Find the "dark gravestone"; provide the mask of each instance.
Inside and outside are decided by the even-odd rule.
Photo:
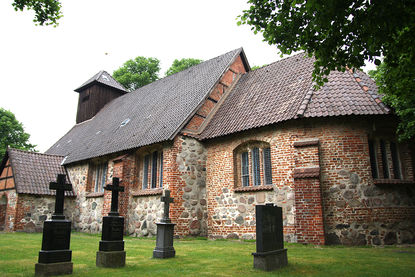
[[[275,206],[272,204],[268,204],[264,205],[256,205],[256,253],[252,253],[254,257],[254,268],[268,271],[280,268],[288,264],[287,255],[287,251],[284,247],[283,242],[283,232],[282,209],[283,208]]]
[[[175,224],[171,223],[169,216],[169,205],[174,202],[174,199],[170,197],[170,191],[165,189],[165,196],[161,197],[161,201],[164,202],[164,214],[161,222],[156,223],[157,225],[157,231],[156,246],[153,252],[153,258],[170,258],[175,256],[175,250],[173,246],[173,242],[174,228]]]
[[[47,220],[44,222],[42,243],[42,248],[39,254],[38,262],[35,266],[35,274],[43,276],[56,275],[71,274],[73,270],[73,264],[71,261],[70,239],[71,227],[71,221],[65,219],[63,214],[64,200],[64,195],[65,191],[72,191],[72,186],[65,183],[66,175],[60,173],[57,178],[57,182],[51,182],[49,188],[52,190],[56,190],[55,211],[51,220]]]
[[[102,236],[96,258],[96,265],[100,267],[121,267],[125,266],[126,253],[124,249],[123,232],[124,234],[124,217],[118,215],[118,193],[124,191],[124,187],[119,187],[119,178],[114,177],[112,185],[107,185],[104,189],[112,191],[111,210],[108,216],[103,216]]]

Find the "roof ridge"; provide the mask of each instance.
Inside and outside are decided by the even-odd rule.
[[[102,74],[105,73],[109,75],[114,81],[122,87],[125,91],[126,92],[128,93],[129,91],[119,82],[112,76],[113,75],[107,72],[109,71],[103,70],[102,69]]]
[[[100,70],[96,76],[98,76],[94,79],[97,81],[98,81],[100,77],[101,77],[105,70]]]
[[[32,154],[38,155],[49,156],[60,157],[64,158],[64,156],[55,154],[51,154],[45,153],[37,152],[26,150],[14,148],[9,147],[8,150],[10,150],[20,152]]]
[[[306,93],[302,102],[300,105],[298,110],[296,114],[296,117],[302,117],[304,114],[306,110],[308,105],[310,102],[315,90],[315,87],[316,83],[314,82],[312,82],[311,86]]]
[[[370,89],[366,83],[364,83],[360,77],[360,75],[354,70],[350,68],[347,68],[347,70],[354,80],[356,81],[363,91],[363,92],[368,93],[369,96],[387,113],[391,112],[390,111],[390,110],[382,101],[378,93],[375,92]],[[365,73],[363,72],[363,74],[367,74]]]

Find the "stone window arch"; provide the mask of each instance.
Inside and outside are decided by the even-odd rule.
[[[269,142],[259,141],[248,141],[238,146],[233,150],[234,166],[234,183],[236,188],[240,188],[253,186],[272,185],[272,175],[271,148]]]

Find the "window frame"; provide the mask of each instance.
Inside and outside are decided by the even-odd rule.
[[[103,193],[104,192],[104,188],[106,184],[107,180],[108,168],[108,162],[99,162],[101,163],[96,163],[93,167],[93,171],[92,175],[93,179],[93,192],[99,193]]]
[[[234,173],[234,188],[243,188],[271,186],[272,184],[272,160],[271,147],[268,142],[260,141],[251,141],[238,145],[233,151]],[[268,154],[263,152],[268,150]]]
[[[163,163],[164,161],[163,150],[159,148],[155,148],[140,154],[137,159],[138,168],[137,172],[138,182],[141,183],[139,190],[145,190],[158,189],[163,187]]]
[[[404,173],[402,159],[400,151],[400,145],[393,139],[389,139],[382,137],[378,137],[374,138],[368,137],[368,146],[371,175],[374,180],[405,180],[405,175]],[[373,146],[373,150],[371,149]]]

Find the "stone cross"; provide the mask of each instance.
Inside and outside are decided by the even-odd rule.
[[[169,217],[169,205],[174,202],[174,198],[171,198],[170,196],[170,192],[169,190],[165,190],[165,196],[162,196],[161,198],[161,202],[164,202],[164,215],[162,220],[161,221],[165,223],[170,223],[171,221]]]
[[[111,210],[109,214],[111,216],[117,216],[119,215],[118,210],[118,204],[119,196],[119,192],[124,192],[124,187],[119,186],[119,178],[115,177],[113,177],[112,185],[110,184],[106,185],[104,189],[112,191],[111,208]]]
[[[64,174],[58,174],[57,178],[57,182],[50,182],[49,187],[50,190],[56,190],[55,211],[53,215],[52,214],[52,219],[65,219],[64,214],[63,216],[64,198],[64,192],[67,191],[72,191],[72,187],[71,184],[66,184],[66,175]]]

